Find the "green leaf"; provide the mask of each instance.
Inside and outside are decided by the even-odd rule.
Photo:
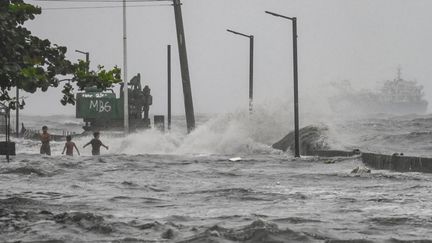
[[[0,101],[4,101],[8,102],[12,108],[20,107],[14,104],[8,93],[18,83],[20,88],[32,94],[38,90],[46,91],[51,87],[59,87],[58,76],[73,75],[71,81],[77,85],[80,90],[90,86],[95,86],[102,89],[106,89],[111,87],[115,84],[122,82],[121,77],[121,71],[117,66],[110,70],[105,69],[102,65],[98,65],[98,69],[95,71],[89,70],[89,64],[81,60],[77,63],[73,63],[66,59],[67,48],[56,44],[52,44],[48,39],[42,39],[31,34],[31,32],[24,27],[24,23],[34,19],[36,15],[41,14],[41,8],[26,3],[22,0],[8,0],[4,1],[0,1],[0,75]],[[62,92],[64,96],[60,103],[65,104],[75,104],[74,94],[74,90],[72,85],[68,83],[63,86]]]

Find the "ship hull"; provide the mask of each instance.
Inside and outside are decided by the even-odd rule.
[[[361,101],[354,99],[346,98],[341,99],[334,99],[330,100],[330,105],[333,111],[336,112],[350,113],[354,114],[358,113],[365,114],[375,114],[379,113],[390,114],[402,115],[409,114],[424,114],[427,112],[428,104],[426,101],[412,102],[400,102],[386,103],[369,101]]]

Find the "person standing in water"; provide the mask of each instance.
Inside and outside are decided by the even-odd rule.
[[[71,156],[73,156],[74,147],[75,148],[79,156],[80,154],[80,153],[75,143],[73,141],[72,143],[72,138],[69,134],[66,138],[67,142],[66,142],[62,153],[63,155],[66,150],[66,155]]]
[[[51,154],[50,143],[51,137],[49,133],[48,132],[48,128],[47,126],[43,126],[42,129],[42,134],[39,134],[40,140],[42,143],[40,150],[40,154],[45,154],[50,156]]]
[[[109,147],[105,145],[99,140],[100,134],[99,132],[94,132],[93,136],[95,137],[90,141],[90,142],[83,146],[83,148],[87,147],[88,145],[92,145],[92,155],[100,155],[100,148],[101,146],[107,149],[108,151]]]

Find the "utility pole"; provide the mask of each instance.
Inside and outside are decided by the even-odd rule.
[[[181,8],[181,4],[180,0],[173,0],[173,4],[175,17],[179,53],[181,70],[182,81],[184,98],[185,110],[186,115],[187,129],[189,133],[195,128],[195,120],[192,95],[189,70],[187,54],[185,33],[184,32],[184,28]]]
[[[278,17],[286,19],[291,20],[292,24],[293,47],[293,67],[294,89],[294,114],[295,146],[295,157],[300,157],[300,152],[299,131],[299,106],[298,97],[299,99],[298,92],[298,61],[297,38],[298,38],[297,31],[297,18],[295,17],[289,17],[285,16],[275,13],[267,11],[265,11],[265,13]]]
[[[124,133],[125,135],[129,133],[129,114],[128,109],[129,111],[128,96],[128,87],[127,66],[127,37],[126,26],[127,28],[126,22],[127,18],[126,17],[126,0],[123,0],[123,88],[124,116]]]
[[[19,88],[18,83],[19,83],[17,80],[16,87],[16,138],[19,138],[20,137],[19,128],[19,111],[20,107],[19,100]]]
[[[295,157],[300,157],[300,148],[299,135],[300,137],[299,130],[299,106],[298,85],[298,59],[297,38],[297,19],[295,16],[293,19],[292,17],[293,39],[293,59],[294,75],[293,73],[294,79],[294,107],[295,129]]]
[[[226,30],[231,33],[249,38],[250,42],[250,47],[249,66],[249,112],[252,113],[253,109],[253,90],[254,70],[254,36],[245,34],[235,31],[228,29]]]
[[[171,45],[168,45],[167,48],[167,89],[168,95],[167,93],[168,99],[167,101],[168,105],[168,115],[167,119],[168,129],[169,131],[171,128]]]

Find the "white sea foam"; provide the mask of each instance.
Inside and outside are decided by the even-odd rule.
[[[174,117],[172,130],[164,133],[152,129],[131,134],[125,138],[121,133],[101,132],[101,140],[111,148],[107,151],[102,149],[102,154],[128,154],[132,155],[141,154],[217,154],[239,156],[243,154],[257,154],[280,153],[271,148],[272,144],[278,141],[293,130],[293,118],[292,103],[276,100],[271,100],[255,105],[253,113],[249,115],[249,111],[240,109],[235,112],[225,114],[209,116],[197,116],[197,127],[192,133],[187,134],[183,116]],[[413,139],[409,133],[427,131],[430,126],[430,117],[422,117],[410,123],[411,119],[403,117],[394,117],[366,118],[358,119],[341,117],[337,114],[329,113],[324,109],[320,112],[318,106],[313,109],[303,104],[300,116],[300,127],[311,125],[323,125],[329,128],[325,135],[331,149],[351,149],[358,148],[366,151],[387,152],[391,153],[395,151],[421,155],[430,155],[430,146],[425,145],[424,140],[427,134],[417,139]],[[30,120],[36,129],[42,125],[47,124],[52,133],[59,133],[58,128],[65,129],[80,130],[82,124],[69,117],[62,118],[30,117],[24,117],[23,122]],[[14,139],[17,143],[17,153],[38,153],[40,144],[36,141]],[[91,155],[91,148],[82,149],[82,146],[91,140],[92,137],[90,133],[87,137],[76,137],[74,141],[80,149],[83,155]],[[65,142],[52,142],[52,155],[60,155]],[[304,112],[308,110],[314,110],[313,113]],[[69,121],[68,126],[61,123]],[[395,143],[395,139],[400,142]]]
[[[155,129],[152,129],[132,134],[126,137],[114,137],[107,134],[103,135],[102,140],[106,141],[110,146],[110,153],[136,154],[238,154],[261,153],[270,153],[275,152],[271,147],[272,144],[284,136],[290,131],[292,123],[288,114],[266,104],[257,106],[252,114],[247,111],[242,110],[232,113],[212,116],[205,122],[200,125],[190,134],[186,134],[184,127],[174,126],[170,132],[163,133]]]

